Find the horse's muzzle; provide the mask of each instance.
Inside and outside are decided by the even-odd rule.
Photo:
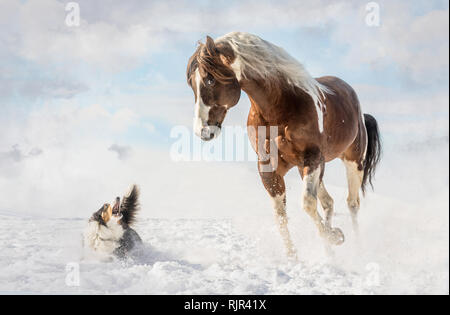
[[[206,126],[201,129],[201,131],[200,138],[204,141],[209,141],[215,138],[219,135],[221,130],[220,126]]]

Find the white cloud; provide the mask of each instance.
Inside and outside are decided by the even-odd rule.
[[[414,91],[404,93],[400,93],[394,88],[376,85],[356,84],[353,87],[357,93],[362,107],[364,111],[380,115],[389,115],[393,118],[404,115],[411,115],[427,117],[436,114],[448,113],[449,93],[447,89],[432,91],[427,91],[424,93],[414,93]]]
[[[335,22],[336,28],[331,34],[336,42],[340,44],[348,44],[349,52],[344,59],[349,66],[356,69],[365,63],[375,68],[386,69],[393,66],[397,66],[402,75],[404,80],[423,85],[431,85],[438,80],[448,80],[449,32],[449,17],[448,8],[444,10],[431,10],[418,17],[414,11],[415,5],[410,2],[379,1],[381,5],[380,15],[381,21],[380,27],[369,27],[363,23],[366,12],[364,6],[355,6],[351,9],[345,11],[343,16],[338,16]]]
[[[140,121],[138,115],[128,108],[121,108],[114,113],[111,119],[112,119],[112,126],[114,130],[119,131],[123,131],[127,129],[131,126],[136,124]]]
[[[149,123],[145,123],[143,124],[147,131],[151,132],[149,133],[154,133],[156,130],[156,128],[154,124]]]
[[[16,175],[20,172],[22,167],[21,162],[24,162],[24,160],[37,157],[44,153],[43,152],[42,148],[34,147],[25,152],[19,145],[16,144],[6,151],[0,150],[0,177],[5,176],[3,177],[9,178]]]
[[[38,156],[42,154],[43,153],[42,149],[41,149],[37,147],[32,148],[28,153],[24,153],[22,149],[17,145],[13,145],[11,149],[5,152],[0,152],[0,160],[6,161],[10,160],[11,161],[19,162],[27,158]]]
[[[46,104],[29,111],[21,115],[9,115],[5,117],[0,117],[0,132],[3,136],[0,140],[0,150],[11,147],[16,144],[20,144],[25,150],[30,150],[35,146],[43,148],[76,145],[82,146],[88,143],[94,143],[100,139],[111,141],[110,139],[125,132],[131,127],[141,123],[134,111],[126,107],[123,107],[117,110],[112,110],[98,104],[80,107],[74,100],[59,100],[58,102]]]
[[[7,48],[23,57],[40,62],[65,62],[82,61],[107,70],[116,71],[134,66],[155,51],[161,51],[186,40],[191,41],[194,34],[237,30],[246,31],[294,29],[299,28],[324,29],[339,44],[347,44],[350,52],[346,57],[349,65],[369,64],[386,66],[392,60],[415,81],[423,76],[442,75],[442,67],[448,67],[448,9],[429,11],[417,17],[410,2],[381,1],[381,27],[373,28],[365,26],[365,3],[358,1],[280,1],[274,2],[246,1],[234,3],[219,9],[216,5],[194,4],[181,1],[155,2],[127,1],[111,1],[100,6],[90,1],[80,1],[81,27],[68,27],[64,24],[65,16],[64,3],[54,0],[20,2],[9,0],[1,3],[0,8],[7,23],[0,36],[0,40]]]
[[[12,53],[33,61],[42,63],[65,62],[68,67],[73,66],[73,62],[82,61],[92,65],[99,66],[106,70],[119,70],[136,64],[137,59],[143,56],[154,46],[158,46],[158,38],[149,25],[142,23],[132,24],[120,27],[112,21],[88,23],[82,18],[88,6],[81,3],[82,21],[80,27],[69,27],[64,24],[66,13],[64,3],[54,0],[32,1],[22,2],[9,0],[0,4],[0,9],[7,18],[8,24],[4,24],[4,29],[0,34],[0,41],[7,46]]]
[[[114,144],[108,148],[108,150],[116,153],[118,158],[121,160],[126,160],[130,155],[132,150],[130,146]]]

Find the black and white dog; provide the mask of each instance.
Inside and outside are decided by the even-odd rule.
[[[117,197],[114,206],[105,203],[102,208],[94,213],[89,220],[88,225],[84,233],[83,241],[84,247],[94,251],[94,252],[104,256],[115,256],[120,258],[124,258],[128,256],[131,250],[143,243],[137,232],[130,227],[136,221],[136,214],[139,209],[139,191],[138,186],[134,185],[128,195],[124,197],[120,203],[120,197]]]

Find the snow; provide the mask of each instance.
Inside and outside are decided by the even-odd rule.
[[[146,219],[141,222],[138,229],[146,243],[143,254],[134,260],[106,262],[83,260],[79,234],[85,222],[81,219],[65,220],[31,219],[1,216],[2,228],[14,226],[23,226],[22,230],[1,239],[4,256],[1,260],[2,277],[0,287],[0,291],[7,292],[48,293],[114,293],[185,294],[246,294],[319,293],[352,293],[358,284],[358,275],[351,274],[325,263],[319,265],[302,263],[294,264],[282,260],[277,261],[257,250],[257,242],[237,232],[231,220],[188,220]],[[68,287],[65,282],[66,274],[65,264],[75,262],[80,264],[80,287]],[[12,235],[15,241],[8,245]]]
[[[443,293],[448,292],[448,252],[441,251],[448,243],[444,224],[438,218],[429,220],[419,229],[414,228],[415,235],[411,235],[409,230],[403,228],[409,224],[405,218],[394,214],[395,221],[404,223],[400,226],[386,222],[386,218],[380,213],[368,213],[361,215],[363,243],[358,244],[351,232],[349,216],[343,212],[336,215],[336,225],[342,227],[348,239],[344,245],[335,249],[335,257],[328,257],[312,225],[293,217],[289,224],[300,255],[300,262],[288,261],[284,255],[279,236],[272,221],[267,218],[247,217],[228,219],[161,219],[141,217],[136,227],[145,244],[143,249],[134,259],[105,261],[86,256],[81,247],[81,233],[86,224],[85,218],[57,219],[21,216],[8,213],[0,215],[0,245],[1,249],[0,266],[0,292],[5,293],[87,294],[96,293],[131,294],[135,293],[158,294],[324,294]],[[79,286],[72,286],[69,278],[71,269],[66,269],[68,265],[79,265]],[[393,229],[405,234],[404,241],[396,244],[389,237]],[[377,201],[378,206],[392,205],[393,201],[372,195]],[[376,227],[381,224],[385,228],[382,232]]]

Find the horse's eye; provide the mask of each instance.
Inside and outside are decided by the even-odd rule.
[[[209,78],[206,80],[206,84],[209,86],[210,86],[214,85],[215,81],[215,79],[213,78]]]

